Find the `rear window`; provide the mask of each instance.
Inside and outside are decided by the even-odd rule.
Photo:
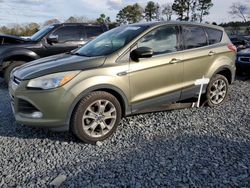
[[[186,48],[186,49],[190,49],[195,48],[202,47],[207,45],[207,38],[205,32],[202,27],[190,26],[184,26],[183,29],[184,44]]]
[[[103,33],[103,29],[101,27],[95,26],[87,26],[85,27],[86,29],[87,38],[97,37],[99,35]]]
[[[218,43],[220,43],[222,38],[223,32],[219,30],[210,28],[205,28],[206,33],[207,33],[209,44],[210,45]]]

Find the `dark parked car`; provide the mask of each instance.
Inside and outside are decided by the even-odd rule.
[[[23,38],[14,36],[6,35],[0,35],[0,76],[4,78],[7,83],[9,80],[11,71],[16,67],[21,65],[27,62],[38,59],[44,57],[62,53],[69,52],[83,45],[90,40],[109,29],[104,25],[81,24],[77,23],[65,23],[63,24],[56,24],[45,27],[39,31],[29,38]]]
[[[237,51],[241,51],[242,50],[250,47],[250,44],[248,40],[250,38],[246,38],[249,36],[242,36],[234,35],[236,36],[231,36],[230,39],[233,44],[237,47]]]
[[[248,49],[240,50],[242,51],[238,52],[237,57],[237,64],[236,62],[237,72],[239,74],[246,73],[250,73],[250,48],[246,48]]]

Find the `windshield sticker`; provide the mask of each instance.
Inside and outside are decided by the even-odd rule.
[[[136,27],[135,26],[131,27],[128,27],[125,29],[130,30],[136,30],[140,29],[140,27]]]

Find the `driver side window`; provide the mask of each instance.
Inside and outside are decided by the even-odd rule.
[[[156,55],[170,53],[178,51],[178,36],[176,27],[172,26],[172,27],[167,26],[169,27],[164,27],[158,28],[152,31],[142,38],[138,43],[138,48],[141,47],[148,47],[153,49],[154,55]]]

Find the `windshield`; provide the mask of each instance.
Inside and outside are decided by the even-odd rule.
[[[116,28],[109,31],[101,35],[95,39],[88,43],[78,50],[75,53],[79,55],[91,57],[94,56],[101,56],[108,55],[122,48],[140,34],[148,28],[147,26],[122,26],[117,28]]]
[[[43,28],[31,36],[30,39],[34,41],[38,41],[39,40],[52,30],[54,27],[52,24],[51,26],[47,26]]]

